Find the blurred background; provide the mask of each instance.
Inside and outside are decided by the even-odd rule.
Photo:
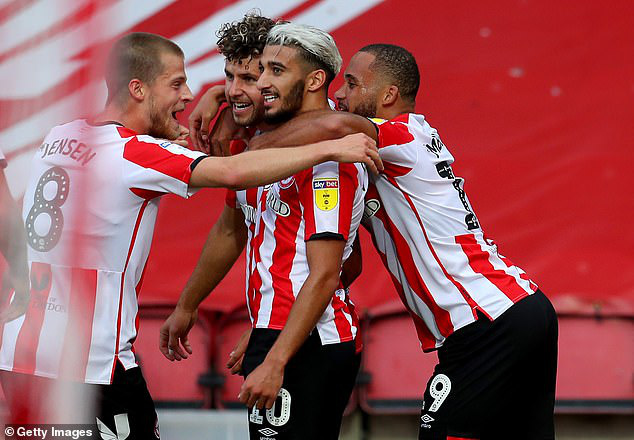
[[[560,318],[560,349],[556,413],[557,438],[634,438],[634,229],[634,192],[631,186],[634,152],[634,7],[631,0],[579,1],[511,0],[358,0],[116,0],[0,0],[0,147],[9,163],[5,171],[13,197],[21,202],[31,156],[48,130],[54,125],[96,112],[105,102],[105,85],[98,76],[104,50],[113,40],[130,31],[155,32],[176,41],[186,53],[188,82],[194,94],[222,81],[224,60],[215,47],[217,28],[257,7],[265,15],[313,25],[333,33],[345,62],[361,47],[378,41],[406,46],[417,58],[423,78],[416,105],[455,156],[454,172],[466,180],[465,189],[487,235],[496,241],[502,253],[525,270],[554,303]],[[224,205],[224,190],[204,190],[188,202],[169,195],[163,198],[153,246],[140,295],[140,332],[135,348],[152,394],[159,408],[162,436],[168,440],[180,438],[238,439],[246,436],[246,414],[236,399],[241,380],[228,375],[224,365],[238,336],[249,325],[244,304],[244,263],[242,259],[206,302],[191,338],[195,353],[188,361],[172,365],[158,352],[158,328],[170,312],[197,259],[208,232]],[[401,439],[416,438],[421,397],[437,356],[421,352],[415,332],[365,231],[361,232],[365,270],[350,292],[363,316],[365,350],[362,371],[347,410],[342,439]],[[331,87],[331,96],[341,83],[341,75]]]

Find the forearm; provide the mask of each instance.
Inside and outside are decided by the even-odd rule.
[[[26,237],[22,220],[17,205],[8,192],[3,190],[0,199],[1,210],[2,212],[0,223],[0,251],[4,256],[10,268],[9,274],[14,289],[19,292],[28,292],[29,288],[29,273],[27,261]]]
[[[283,148],[339,138],[349,134],[361,132],[376,139],[376,130],[370,121],[357,115],[344,112],[336,112],[328,110],[318,110],[310,112],[303,113],[273,130],[254,137],[249,143],[250,150],[257,150],[267,148]]]
[[[338,285],[338,277],[313,277],[309,276],[297,296],[284,327],[273,346],[266,357],[266,360],[280,366],[285,366],[292,357],[300,348],[323,314]]]
[[[218,222],[211,230],[194,270],[182,292],[178,302],[178,307],[188,311],[194,311],[199,305],[221,281],[227,274],[242,252],[246,242],[246,232],[243,224],[240,230],[233,230],[222,227]]]
[[[196,187],[217,186],[235,189],[254,187],[273,183],[315,165],[336,158],[333,149],[327,145],[322,145],[316,148],[314,144],[291,149],[271,149],[259,151],[250,151],[233,156],[224,158],[209,157],[204,160],[195,168],[190,185]]]

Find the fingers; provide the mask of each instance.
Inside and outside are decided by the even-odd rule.
[[[171,354],[176,361],[180,361],[188,358],[188,355],[183,349],[180,345],[178,336],[176,336],[175,332],[170,331],[168,337],[168,354]]]
[[[173,361],[174,359],[173,355],[168,348],[168,339],[169,341],[168,331],[166,328],[162,327],[160,331],[159,342],[159,348],[161,352],[168,360]]]
[[[365,162],[373,173],[379,174],[379,172],[384,170],[384,167],[378,151],[370,149],[367,154],[368,154],[366,162]]]
[[[241,374],[242,372],[242,363],[244,356],[242,356],[231,366],[230,371],[232,375]]]
[[[195,111],[188,117],[189,126],[190,138],[195,149],[201,150],[201,143],[200,134],[201,120],[198,116]]]

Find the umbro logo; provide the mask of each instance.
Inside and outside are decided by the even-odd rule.
[[[421,420],[425,423],[429,423],[434,421],[435,419],[428,415],[429,414],[424,414],[421,418]]]
[[[267,428],[260,429],[258,432],[265,436],[269,437],[274,436],[278,434],[278,432],[272,429],[267,427]]]

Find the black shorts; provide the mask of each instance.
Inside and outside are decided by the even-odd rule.
[[[355,341],[322,345],[316,329],[285,367],[283,384],[274,407],[269,410],[258,410],[255,406],[249,412],[249,430],[251,439],[259,440],[269,438],[277,440],[338,440],[343,413],[355,383],[360,363],[360,355],[355,353]],[[253,329],[242,365],[245,376],[261,364],[281,331],[268,329]]]
[[[553,418],[556,376],[558,327],[555,311],[550,302],[541,292],[537,291],[514,305],[494,321],[490,321],[483,315],[475,322],[457,331],[449,337],[438,351],[439,362],[426,387],[420,421],[419,439],[496,439],[531,440],[554,439],[554,427]]]
[[[150,395],[140,369],[135,367],[126,371],[118,362],[111,385],[103,385],[68,382],[63,383],[63,388],[77,398],[76,407],[69,408],[65,416],[53,415],[44,396],[50,396],[55,390],[57,385],[56,380],[25,374],[2,371],[2,384],[11,414],[10,422],[21,424],[74,424],[91,425],[95,426],[95,432],[102,431],[93,438],[125,438],[129,440],[144,440],[160,438],[158,420],[153,401]],[[62,403],[69,406],[69,399]],[[86,401],[94,398],[94,402]]]

